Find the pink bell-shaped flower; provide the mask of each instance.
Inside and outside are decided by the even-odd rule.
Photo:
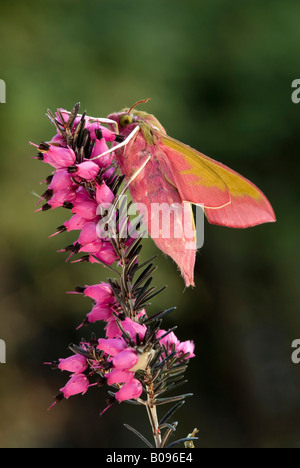
[[[59,359],[59,363],[58,368],[63,371],[67,371],[76,374],[82,374],[87,368],[88,367],[87,360],[84,356],[77,354],[64,359]]]
[[[120,402],[127,400],[140,398],[139,397],[141,396],[143,389],[142,384],[137,379],[133,379],[131,382],[125,383],[119,391],[115,394],[115,398]]]
[[[113,362],[113,366],[118,369],[125,369],[129,370],[137,364],[138,360],[138,356],[136,351],[130,348],[127,348],[122,351],[114,357]]]
[[[104,351],[107,354],[114,357],[120,354],[125,350],[127,346],[125,341],[121,338],[107,339],[102,338],[98,340],[99,345],[98,343],[97,349]]]
[[[89,382],[87,377],[83,374],[74,374],[76,375],[72,375],[70,379],[64,387],[60,389],[64,396],[67,399],[75,395],[80,394],[84,395],[87,391],[89,387]]]

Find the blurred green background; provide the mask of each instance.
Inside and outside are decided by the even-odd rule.
[[[200,430],[198,447],[300,447],[300,367],[291,362],[291,341],[300,337],[299,236],[299,137],[300,107],[291,102],[291,82],[300,76],[300,1],[256,0],[243,3],[239,0],[133,1],[1,0],[0,76],[7,84],[7,104],[0,104],[1,172],[1,191],[0,338],[7,342],[7,365],[0,365],[0,447],[133,447],[141,445],[123,426],[125,422],[149,434],[146,417],[140,409],[124,404],[114,407],[101,418],[98,413],[105,407],[106,390],[91,389],[85,397],[75,397],[62,403],[50,412],[46,411],[58,389],[64,385],[67,376],[43,366],[43,362],[68,356],[67,344],[79,341],[82,333],[89,335],[93,327],[79,333],[74,330],[91,307],[89,301],[77,296],[68,296],[64,293],[78,285],[93,284],[106,279],[106,272],[94,265],[64,263],[65,255],[55,251],[74,241],[74,233],[48,238],[69,214],[63,210],[33,214],[37,197],[44,189],[39,184],[50,172],[47,166],[29,158],[36,153],[28,143],[50,139],[54,131],[45,116],[46,109],[71,108],[78,100],[90,115],[103,116],[148,97],[152,98],[144,109],[155,114],[171,135],[234,168],[258,185],[270,199],[278,219],[277,223],[244,230],[232,230],[205,224],[205,245],[197,256],[196,289],[186,290],[174,263],[160,254],[156,285],[168,284],[167,292],[153,300],[152,313],[175,304],[178,308],[164,327],[177,325],[180,340],[194,339],[198,358],[191,361],[185,390],[195,395],[177,415],[180,422],[177,435],[184,438],[195,426]],[[146,240],[144,258],[157,252],[152,240]]]

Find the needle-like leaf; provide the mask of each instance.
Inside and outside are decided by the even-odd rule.
[[[161,420],[159,424],[159,426],[163,425],[164,424],[174,415],[176,411],[182,407],[185,403],[185,401],[183,400],[174,405],[165,415]]]
[[[153,445],[138,431],[129,425],[128,424],[124,424],[125,427],[139,437],[148,447],[153,448]]]

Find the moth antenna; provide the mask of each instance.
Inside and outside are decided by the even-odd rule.
[[[148,102],[149,100],[150,102],[150,98],[145,98],[147,99],[141,100],[139,101],[134,104],[130,109],[128,113],[129,115],[133,109],[137,106],[141,104],[144,104]]]

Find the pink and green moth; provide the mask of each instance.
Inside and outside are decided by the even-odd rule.
[[[113,122],[117,130],[126,140],[113,148],[121,172],[126,176],[127,184],[134,202],[144,204],[148,207],[149,218],[151,218],[151,204],[162,203],[188,205],[194,204],[202,206],[209,222],[213,224],[235,228],[246,228],[264,223],[276,221],[273,209],[264,194],[251,182],[231,169],[188,146],[168,136],[165,130],[159,122],[153,115],[134,109],[137,105],[149,101],[145,100],[137,103],[132,107],[108,116],[107,122]],[[159,249],[172,258],[177,264],[179,268],[187,286],[194,286],[194,272],[196,253],[196,231],[192,239],[184,234],[179,238],[172,237],[172,228],[171,237],[166,238],[159,237],[154,239]],[[182,222],[182,217],[175,219],[178,214],[174,213],[172,223]],[[190,223],[193,227],[193,214],[191,208],[188,212],[190,217]],[[159,221],[152,218],[148,222],[148,226]]]

